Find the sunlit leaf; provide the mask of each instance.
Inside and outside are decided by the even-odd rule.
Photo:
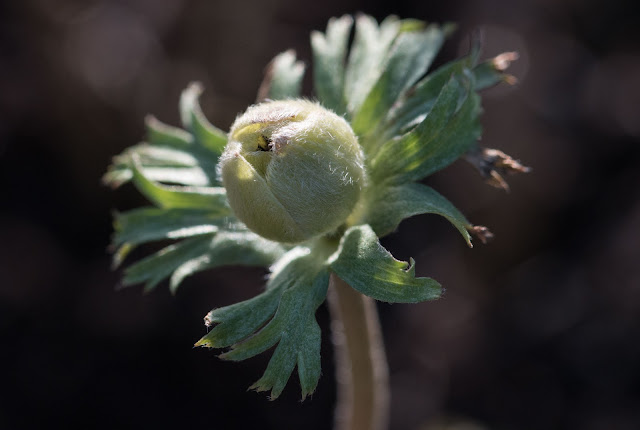
[[[361,225],[350,228],[343,236],[339,248],[330,264],[330,268],[343,280],[353,288],[362,293],[377,300],[394,303],[414,303],[439,298],[441,294],[441,287],[439,283],[430,278],[415,277],[415,270],[413,258],[409,263],[397,260],[380,244],[377,235],[369,225]]]
[[[202,112],[198,99],[202,91],[202,86],[198,83],[191,83],[187,89],[181,94],[180,103],[180,110],[181,118],[184,128],[193,135],[196,142],[216,154],[221,154],[227,142],[227,137],[225,133],[210,123],[206,118]]]
[[[193,136],[185,130],[165,124],[160,121],[151,115],[147,115],[145,122],[147,134],[146,138],[148,142],[154,145],[170,147],[177,149],[184,149],[188,148],[193,144],[194,140]]]
[[[453,76],[442,89],[436,101],[424,120],[409,133],[386,142],[371,162],[372,176],[376,182],[386,182],[398,184],[419,180],[449,165],[475,144],[480,135],[480,128],[478,116],[480,111],[479,98],[473,90],[472,82],[461,76]]]
[[[148,178],[143,170],[137,157],[133,157],[132,169],[133,175],[132,181],[138,190],[152,202],[161,207],[168,208],[188,207],[195,208],[208,208],[218,210],[227,206],[226,193],[224,188],[220,187],[206,187],[174,186],[164,185],[153,181]]]
[[[133,179],[133,169],[134,159],[138,160],[138,167],[144,171],[146,177],[154,181],[192,186],[212,186],[219,185],[216,172],[216,166],[219,155],[196,143],[192,135],[181,129],[164,124],[151,116],[147,116],[146,121],[147,131],[146,142],[131,147],[118,156],[114,157],[113,163],[103,178],[104,182],[112,186],[117,187]]]
[[[227,217],[230,211],[213,211],[208,209],[194,208],[178,208],[166,209],[151,207],[145,207],[121,213],[116,213],[114,222],[115,232],[113,243],[117,246],[127,243],[135,245],[147,242],[168,239],[176,239],[217,232],[219,228],[227,226],[230,221]]]
[[[304,64],[300,61],[296,61],[296,55],[294,50],[288,50],[276,56],[267,67],[265,77],[262,85],[259,91],[258,101],[262,101],[266,99],[277,100],[299,97],[305,68]]]

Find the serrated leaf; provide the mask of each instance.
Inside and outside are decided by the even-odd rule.
[[[266,99],[277,100],[300,97],[301,84],[305,69],[305,65],[300,61],[296,61],[296,55],[294,50],[288,50],[277,55],[267,67],[266,74],[258,94],[258,103]]]
[[[201,110],[198,99],[203,90],[201,84],[193,82],[189,85],[187,89],[182,92],[180,99],[180,112],[182,123],[186,130],[193,134],[195,142],[206,148],[219,156],[224,149],[227,141],[227,135],[208,121]]]
[[[442,89],[435,103],[424,120],[409,133],[386,142],[371,162],[371,175],[376,183],[384,182],[398,184],[419,180],[445,167],[457,159],[475,143],[481,134],[478,117],[480,112],[479,98],[473,90],[472,81],[454,75]]]
[[[432,25],[421,31],[402,32],[396,39],[390,51],[384,72],[368,94],[358,113],[354,117],[351,123],[354,130],[359,136],[376,133],[377,126],[387,114],[389,110],[400,96],[414,84],[427,71],[444,40],[445,34],[438,26]]]
[[[389,48],[401,29],[401,23],[395,16],[389,16],[378,26],[376,22],[372,17],[365,15],[359,15],[356,19],[356,30],[345,74],[344,90],[347,102],[347,111],[352,117],[356,115],[369,92],[383,72],[385,61]]]
[[[325,299],[329,276],[326,266],[314,255],[294,247],[283,259],[275,270],[264,293],[254,299],[211,312],[208,317],[213,322],[220,323],[196,344],[217,347],[234,342],[231,350],[220,357],[224,359],[235,360],[243,360],[263,352],[278,344],[264,374],[251,388],[261,391],[271,390],[271,399],[277,398],[284,388],[294,368],[298,365],[303,399],[315,389],[320,375],[320,330],[315,319],[315,311]],[[273,302],[279,300],[277,310],[270,321],[254,335],[239,343],[234,343],[246,337],[265,323],[272,316]]]
[[[413,258],[409,263],[397,260],[380,244],[377,235],[369,225],[352,226],[344,235],[338,248],[330,263],[330,268],[343,280],[353,288],[362,293],[377,300],[393,303],[414,303],[439,298],[441,294],[441,285],[431,278],[415,278],[415,268]]]
[[[155,204],[164,208],[206,208],[220,210],[227,206],[226,193],[224,188],[218,187],[169,186],[158,183],[149,179],[143,170],[140,162],[137,156],[133,156],[131,169],[133,174],[132,180],[137,189],[148,199]]]
[[[269,341],[271,336],[277,336],[277,346],[262,377],[249,388],[259,391],[271,391],[270,399],[274,400],[281,394],[294,368],[298,365],[299,375],[303,399],[315,390],[321,373],[321,363],[320,356],[321,340],[320,329],[315,318],[315,310],[323,303],[326,296],[329,279],[328,270],[324,270],[312,281],[301,282],[287,290],[283,295],[277,312],[271,322],[255,336],[260,338],[264,331],[264,340]]]
[[[256,331],[275,313],[282,291],[277,289],[268,289],[262,293],[248,300],[212,310],[205,318],[207,325],[217,324],[210,332],[199,340],[194,346],[204,346],[212,348],[224,348],[242,340]]]
[[[349,15],[345,15],[340,18],[333,18],[329,20],[325,34],[318,32],[313,32],[311,36],[314,64],[314,90],[317,97],[323,105],[341,115],[346,112],[346,107],[344,93],[345,61],[349,34],[354,21]]]
[[[444,197],[428,186],[417,183],[409,183],[404,185],[384,187],[382,190],[378,190],[371,202],[369,212],[365,222],[371,226],[378,236],[382,237],[394,231],[402,220],[415,215],[429,213],[444,216],[461,234],[471,248],[471,237],[466,228],[471,225],[460,211]]]
[[[115,234],[113,242],[116,247],[128,243],[134,246],[138,244],[165,239],[176,239],[217,232],[219,228],[228,225],[230,221],[227,217],[230,213],[228,209],[219,211],[197,208],[177,208],[167,209],[151,207],[145,207],[121,213],[116,213],[114,222]]]

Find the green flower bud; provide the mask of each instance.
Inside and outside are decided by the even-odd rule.
[[[343,118],[313,102],[302,100],[269,101],[252,106],[236,119],[230,130],[228,143],[220,159],[219,168],[230,205],[237,217],[256,233],[268,239],[286,243],[295,243],[336,230],[354,209],[365,181],[363,153],[351,128]]]

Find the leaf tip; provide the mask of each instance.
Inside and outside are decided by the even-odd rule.
[[[144,123],[148,128],[152,128],[161,122],[152,114],[146,114],[144,118]]]
[[[303,388],[301,392],[301,397],[300,402],[304,402],[308,396],[309,397],[312,398],[315,391],[315,387],[309,389],[305,389]]]
[[[246,390],[252,390],[259,393],[264,392],[271,390],[271,393],[267,397],[269,401],[274,401],[279,397],[283,390],[275,388],[270,384],[266,382],[262,378],[253,384]]]
[[[511,63],[519,59],[519,55],[518,52],[513,51],[511,52],[505,52],[494,57],[490,61],[495,70],[503,72],[511,65]]]
[[[510,191],[509,185],[504,178],[504,176],[520,173],[527,173],[531,172],[531,168],[520,163],[520,161],[513,158],[502,151],[494,149],[476,147],[465,154],[465,159],[476,168],[487,184],[493,187],[501,189],[507,192]]]
[[[197,341],[194,345],[194,347],[205,347],[212,348],[213,346],[209,339],[208,340],[207,336],[203,336],[202,338]]]
[[[185,91],[186,92],[196,97],[200,95],[204,90],[204,88],[203,84],[199,81],[194,81],[190,82]]]

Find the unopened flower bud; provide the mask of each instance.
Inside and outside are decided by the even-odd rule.
[[[352,129],[344,119],[315,103],[303,100],[269,101],[252,106],[236,119],[230,130],[228,143],[221,157],[219,166],[229,203],[236,216],[252,230],[265,238],[286,243],[297,243],[319,235],[332,232],[341,225],[352,211],[359,198],[365,179],[363,154]]]

